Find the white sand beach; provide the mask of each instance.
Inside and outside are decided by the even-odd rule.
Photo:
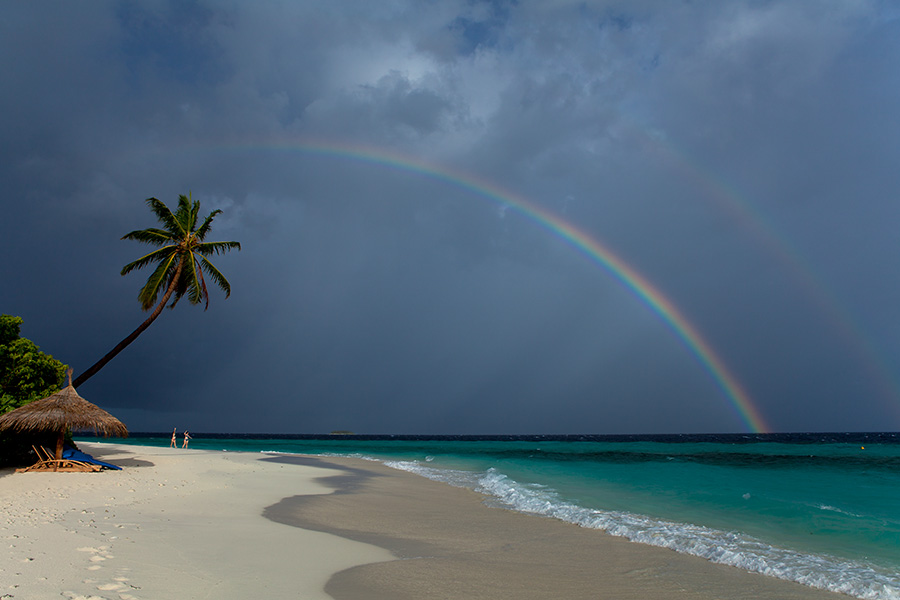
[[[287,496],[299,494],[327,494],[333,491],[313,480],[329,473],[319,468],[269,463],[259,454],[234,453],[109,444],[79,444],[97,458],[123,466],[123,470],[94,473],[15,473],[10,470],[0,471],[0,504],[3,508],[0,537],[7,550],[5,560],[0,563],[0,598],[30,599],[166,599],[329,598],[322,589],[333,573],[356,565],[394,558],[387,550],[324,533],[309,531],[276,523],[262,516],[263,509]]]
[[[549,519],[486,506],[481,495],[356,458],[270,457],[257,453],[222,452],[125,445],[83,443],[82,448],[96,457],[123,466],[123,470],[94,473],[17,473],[0,470],[0,538],[7,548],[6,560],[0,563],[0,598],[106,600],[162,599],[333,598],[338,600],[505,599],[584,598],[834,600],[844,596],[748,572]]]

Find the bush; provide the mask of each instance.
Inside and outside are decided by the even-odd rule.
[[[32,401],[46,397],[61,389],[67,365],[40,351],[39,347],[30,340],[20,337],[21,318],[8,315],[0,315],[0,414],[13,410]],[[55,434],[50,433],[30,434],[15,434],[5,432],[0,435],[0,465],[19,465],[33,463],[35,459],[31,451],[31,444],[38,444],[55,446]],[[48,436],[53,438],[48,443]]]

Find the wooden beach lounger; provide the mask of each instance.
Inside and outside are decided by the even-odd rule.
[[[17,469],[16,472],[44,472],[48,471],[57,472],[97,472],[101,470],[101,466],[76,460],[66,459],[56,460],[48,450],[39,446],[31,446],[38,457],[38,462],[31,466],[23,468]]]

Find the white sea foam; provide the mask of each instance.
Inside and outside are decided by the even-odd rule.
[[[384,464],[395,469],[411,472],[433,480],[440,481],[458,487],[463,487],[473,489],[479,489],[481,474],[468,471],[448,469],[442,469],[425,466],[416,461],[384,461]]]
[[[833,512],[853,517],[863,518],[863,515],[844,510],[840,508],[830,505],[820,504],[816,506],[821,510]]]
[[[774,546],[738,532],[723,531],[701,526],[667,521],[627,512],[590,509],[562,500],[556,492],[545,487],[524,485],[513,480],[493,468],[481,473],[433,468],[414,461],[385,461],[388,466],[461,487],[475,489],[493,498],[505,507],[522,512],[547,516],[589,528],[601,529],[610,534],[627,538],[632,541],[663,547],[759,573],[869,600],[900,600],[900,575],[864,563],[828,556],[807,554]],[[823,510],[834,509],[822,505]]]

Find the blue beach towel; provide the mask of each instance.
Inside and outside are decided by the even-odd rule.
[[[62,455],[64,459],[74,460],[97,465],[107,468],[117,470],[121,470],[121,467],[95,459],[95,458],[90,455],[70,447],[66,446],[63,450]]]

